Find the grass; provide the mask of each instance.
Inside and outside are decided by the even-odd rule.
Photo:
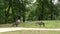
[[[41,30],[34,30],[36,31],[32,30],[24,30],[20,31],[14,31],[8,32],[0,33],[1,34],[60,34],[60,31],[47,31],[43,30],[45,31]]]
[[[21,24],[17,27],[23,27],[30,28],[60,28],[60,20],[52,20],[44,21],[46,20],[42,21],[45,23],[45,27],[42,26],[40,27],[40,25],[35,24],[37,21],[28,22],[24,23],[19,23]],[[3,27],[11,27],[12,24],[0,24],[0,28]]]

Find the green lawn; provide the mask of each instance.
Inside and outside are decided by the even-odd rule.
[[[50,20],[48,21],[42,21],[45,23],[45,27],[41,26],[41,27],[39,25],[35,24],[37,21],[28,22],[22,23],[22,21],[18,27],[25,27],[30,28],[28,27],[34,28],[60,28],[60,20],[51,20],[53,21]],[[11,25],[13,24],[0,24],[0,27],[13,27]]]
[[[14,31],[8,32],[0,33],[1,34],[60,34],[60,31],[47,31],[43,30],[45,31],[41,30],[42,31],[38,30],[33,31],[35,30],[23,30],[21,31]]]

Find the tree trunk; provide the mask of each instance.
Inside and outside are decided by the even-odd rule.
[[[41,1],[41,5],[40,9],[41,7],[40,14],[38,17],[38,20],[43,20],[44,16],[43,18],[44,13],[43,15],[44,9],[44,3],[45,2]]]
[[[23,17],[23,22],[25,22],[25,14]]]
[[[14,23],[16,19],[15,18],[14,11],[13,10],[13,6],[12,8],[11,6],[12,10],[13,21]]]
[[[53,20],[53,16],[52,18],[54,12],[52,11],[54,11],[53,6],[52,0],[50,0],[50,4],[51,2],[50,6],[51,14],[51,20]]]
[[[39,22],[41,20],[39,15],[38,18]]]
[[[7,13],[5,8],[5,23],[7,23]]]
[[[10,5],[9,6],[7,12],[7,21],[6,21],[8,24],[8,19],[9,15]]]

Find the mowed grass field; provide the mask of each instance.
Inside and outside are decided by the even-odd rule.
[[[34,30],[36,31],[32,30],[24,30],[20,31],[16,31],[6,32],[0,33],[1,34],[60,34],[60,31],[50,31],[46,30],[48,31],[42,30]]]
[[[18,27],[22,27],[31,28],[60,28],[60,20],[43,20],[44,24],[45,22],[45,27],[41,26],[36,24],[37,21],[31,21],[27,22],[27,21],[24,23],[21,22]],[[0,28],[3,27],[12,27],[12,24],[0,24]],[[15,26],[14,25],[14,27],[15,27]]]

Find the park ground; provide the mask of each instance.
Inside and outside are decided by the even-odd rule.
[[[60,31],[52,31],[54,30],[51,31],[47,30],[49,31],[43,30],[23,30],[21,31],[16,31],[6,32],[0,33],[1,34],[60,34]]]
[[[60,20],[43,20],[44,24],[45,22],[45,27],[41,26],[36,24],[37,21],[27,21],[24,23],[21,22],[18,27],[22,27],[29,28],[60,28]],[[13,24],[0,24],[0,28],[8,27],[8,28],[13,26],[11,25]],[[14,25],[14,27],[15,27],[15,26]]]
[[[45,22],[45,27],[37,25],[38,24],[34,24],[38,21],[28,21],[27,23],[27,21],[24,23],[21,22],[19,26],[16,28],[20,27],[18,28],[60,28],[60,20],[43,20],[44,24]],[[18,30],[16,31],[12,31],[4,32],[0,33],[1,34],[60,34],[60,30]],[[11,28],[12,26],[11,25],[13,24],[0,24],[0,28]],[[14,26],[13,28],[15,28]]]

